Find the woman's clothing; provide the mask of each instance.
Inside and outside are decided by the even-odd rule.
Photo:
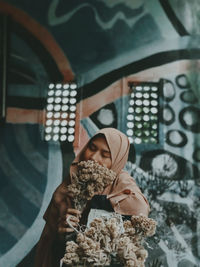
[[[104,135],[110,150],[112,163],[111,168],[117,175],[113,183],[105,188],[101,194],[106,195],[111,204],[112,208],[118,213],[125,215],[137,215],[142,214],[148,216],[149,210],[150,210],[148,202],[140,190],[133,178],[127,172],[123,170],[127,161],[130,146],[128,137],[119,131],[113,128],[105,128],[96,133],[94,137],[100,134]],[[64,254],[62,242],[59,243],[58,235],[56,232],[56,225],[59,214],[58,209],[54,205],[52,200],[44,216],[46,223],[38,245],[35,267],[57,267],[59,260]],[[88,145],[89,141],[88,142],[74,160],[70,168],[70,174],[67,183],[65,180],[56,190],[65,192],[64,190],[70,182],[70,177],[77,172],[77,165],[83,158],[83,154]],[[70,207],[70,202],[68,197],[67,207]]]
[[[109,148],[111,153],[111,159],[112,163],[111,168],[117,175],[115,181],[110,185],[106,187],[102,194],[106,194],[108,199],[110,199],[112,205],[115,211],[121,214],[128,215],[134,215],[142,213],[144,215],[148,216],[150,208],[147,200],[144,196],[134,180],[127,172],[123,170],[127,161],[129,153],[130,144],[127,136],[121,132],[113,128],[105,128],[98,131],[93,137],[97,136],[99,134],[103,134],[105,137]],[[77,163],[83,160],[82,156],[90,141],[89,140],[78,155],[77,155],[70,168],[70,174],[76,173],[77,169]]]
[[[112,206],[116,212],[125,215],[137,215],[142,214],[146,216],[148,216],[150,209],[147,199],[144,196],[134,180],[126,171],[121,171],[119,175],[117,177],[112,185],[107,187],[102,194],[106,194],[112,205]]]

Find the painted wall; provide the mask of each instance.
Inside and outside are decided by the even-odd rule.
[[[136,145],[136,157],[130,152],[129,160],[126,168],[134,177],[151,203],[151,216],[158,221],[158,230],[154,238],[149,241],[149,255],[147,266],[191,267],[200,265],[200,175],[199,171],[200,161],[200,126],[199,119],[200,109],[199,70],[200,66],[199,15],[200,6],[197,1],[181,0],[146,0],[95,0],[77,1],[48,0],[44,1],[12,0],[0,1],[0,16],[7,15],[9,39],[8,46],[7,99],[7,111],[6,122],[1,128],[0,135],[1,139],[0,146],[1,157],[0,166],[0,266],[22,266],[22,259],[25,266],[32,266],[23,258],[32,250],[38,239],[44,224],[42,216],[54,190],[66,174],[71,161],[83,144],[97,129],[112,126],[126,133],[126,120],[131,92],[128,82],[165,82],[160,91],[161,109],[159,119],[160,138],[157,145]],[[45,102],[49,82],[65,82],[74,80],[78,83],[78,95],[75,143],[48,143],[43,140],[43,129]]]

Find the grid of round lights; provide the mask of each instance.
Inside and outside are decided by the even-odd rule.
[[[74,140],[75,125],[76,111],[76,105],[77,85],[76,83],[56,84],[49,84],[46,108],[45,132],[44,137],[46,141],[66,141],[73,142]]]
[[[126,132],[131,143],[142,144],[146,143],[150,144],[154,144],[158,143],[158,124],[159,126],[158,119],[159,106],[158,89],[158,85],[150,83],[148,84],[143,84],[139,86],[131,86],[132,92],[130,97],[127,118],[127,132]]]

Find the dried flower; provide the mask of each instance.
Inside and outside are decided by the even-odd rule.
[[[130,221],[129,219],[123,223],[124,231],[119,227],[119,214],[115,214],[110,218],[103,216],[100,218],[96,218],[90,223],[90,227],[83,232],[77,234],[76,242],[70,241],[66,242],[66,254],[64,255],[63,262],[69,266],[74,266],[75,264],[90,266],[109,266],[111,263],[111,258],[117,259],[125,267],[143,267],[148,254],[148,253],[143,246],[144,237],[155,232],[156,223],[153,219],[142,216],[132,216]]]
[[[132,216],[131,219],[132,224],[136,231],[136,232],[141,233],[143,236],[148,237],[146,236],[151,236],[155,234],[156,226],[156,221],[152,219],[145,216],[139,215],[141,216]]]
[[[148,254],[147,250],[146,250],[142,247],[135,252],[138,260],[143,261],[143,263],[148,256]]]
[[[78,245],[73,241],[69,241],[67,246],[66,247],[66,252],[68,253],[72,253],[76,252],[76,251],[78,247]]]
[[[135,232],[135,227],[134,229],[130,220],[125,220],[127,221],[124,221],[123,225],[125,233],[129,236],[134,236],[136,231]]]
[[[81,211],[84,209],[87,203],[95,194],[96,193],[101,193],[105,188],[105,187],[112,183],[116,177],[116,173],[109,169],[91,160],[87,160],[89,161],[82,161],[77,164],[78,169],[76,174],[73,174],[71,178],[72,182],[68,187],[68,192],[72,194],[74,199],[74,204],[75,208]]]

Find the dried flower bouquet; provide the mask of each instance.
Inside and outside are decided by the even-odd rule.
[[[103,217],[94,219],[91,223],[89,228],[88,228],[83,232],[79,232],[76,239],[76,242],[72,241],[68,241],[66,244],[66,252],[62,261],[68,266],[110,266],[113,258],[121,264],[120,266],[131,267],[143,267],[148,254],[143,245],[145,238],[154,235],[156,227],[156,221],[150,218],[143,216],[132,216],[130,220],[124,221],[123,227],[120,227],[118,217],[117,213],[113,218],[109,218]]]
[[[112,218],[105,217],[95,218],[90,224],[90,226],[83,231],[81,230],[77,231],[76,242],[72,241],[66,241],[66,251],[62,261],[67,266],[108,266],[112,263],[113,259],[126,267],[140,267],[144,266],[145,259],[147,258],[148,254],[143,245],[145,237],[152,236],[155,232],[156,226],[156,222],[152,219],[142,216],[132,216],[130,220],[125,221],[121,224],[122,220],[121,215],[114,213]],[[101,193],[107,185],[111,184],[117,176],[113,171],[106,168],[93,161],[81,161],[78,165],[77,173],[72,175],[72,182],[68,187],[68,191],[73,195],[74,207],[82,212],[86,206],[88,201],[91,200],[95,193]]]
[[[87,203],[95,194],[96,193],[100,193],[104,190],[106,186],[112,183],[116,177],[116,173],[109,169],[105,167],[100,165],[92,160],[87,160],[89,161],[82,161],[77,165],[78,169],[77,173],[72,175],[71,179],[72,179],[71,183],[68,187],[68,192],[72,194],[73,195],[74,207],[75,208],[81,211],[83,211]]]

